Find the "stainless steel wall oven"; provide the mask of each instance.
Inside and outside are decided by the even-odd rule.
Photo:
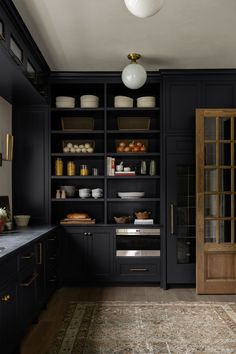
[[[144,228],[137,229],[133,228],[116,228],[116,257],[137,257],[141,256],[146,257],[151,257],[160,256],[160,229]]]

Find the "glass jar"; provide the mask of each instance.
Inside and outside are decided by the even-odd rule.
[[[67,166],[67,175],[70,176],[74,176],[76,174],[76,170],[75,163],[72,161],[68,161]]]
[[[61,158],[57,158],[55,162],[55,175],[58,176],[62,176],[63,174],[63,162]]]
[[[80,170],[80,175],[83,176],[88,176],[89,174],[88,166],[86,165],[81,165]]]

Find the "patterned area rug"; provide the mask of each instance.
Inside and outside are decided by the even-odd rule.
[[[236,353],[236,304],[228,303],[192,303],[188,302],[168,303],[109,302],[93,302],[89,303],[71,303],[66,313],[61,327],[51,349],[49,354],[153,354],[205,353],[210,354]]]

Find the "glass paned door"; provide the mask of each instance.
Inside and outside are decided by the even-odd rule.
[[[236,240],[235,236],[236,208],[236,191],[235,187],[236,177],[235,165],[236,141],[236,109],[197,109],[196,118],[196,181],[197,179],[196,198],[197,202],[196,209],[197,261],[197,292],[208,294],[236,293]]]

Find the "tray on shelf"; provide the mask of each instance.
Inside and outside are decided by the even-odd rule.
[[[136,130],[149,130],[150,128],[150,118],[146,117],[117,117],[117,122],[119,131],[120,130],[131,130],[129,131]]]
[[[116,139],[115,144],[116,142],[116,152],[121,153],[143,153],[147,152],[148,148],[148,140],[144,139]],[[121,150],[122,146],[121,147],[121,143],[123,143],[123,150]],[[133,145],[131,148],[130,144],[134,144]],[[128,149],[129,147],[129,151]]]
[[[62,117],[61,120],[62,131],[78,131],[90,130],[94,130],[94,118],[88,117]]]
[[[95,149],[95,141],[93,140],[86,140],[78,139],[76,140],[63,140],[62,143],[62,148],[63,152],[76,153],[93,153]],[[68,144],[72,144],[72,145],[75,150],[76,151],[71,150],[71,149],[68,151],[64,151],[64,148],[69,146],[68,145]],[[82,145],[84,146],[84,149],[86,149],[86,151],[78,151],[79,146],[83,146]],[[86,144],[89,144],[93,151],[88,151],[89,148],[85,148]],[[80,148],[81,150],[83,149],[82,147]],[[77,146],[76,148],[74,147]]]

